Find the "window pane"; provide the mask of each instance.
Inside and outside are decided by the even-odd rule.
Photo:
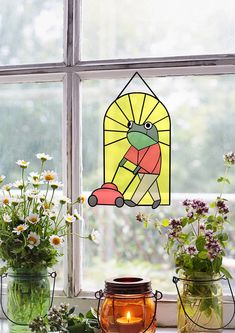
[[[46,0],[42,1],[38,0],[1,0],[0,21],[0,65],[11,65],[31,63],[59,62],[63,60],[63,0]]]
[[[235,49],[233,41],[235,37],[235,28],[234,24],[235,16],[235,4],[233,0],[226,0],[222,2],[218,0],[206,0],[191,1],[185,0],[175,1],[167,0],[163,1],[157,0],[150,0],[146,1],[136,0],[117,1],[115,0],[101,0],[99,1],[87,0],[83,2],[83,21],[82,56],[85,59],[152,57],[172,56],[183,55],[234,53]]]
[[[172,191],[175,199],[170,207],[159,207],[157,211],[159,219],[168,216],[180,216],[183,212],[179,203],[190,193],[203,199],[210,198],[214,200],[221,189],[216,180],[223,172],[223,154],[235,149],[235,120],[234,113],[235,101],[233,92],[235,87],[235,75],[228,76],[174,77],[146,79],[153,90],[168,109],[172,120]],[[101,243],[98,247],[85,243],[85,256],[83,289],[98,289],[103,286],[103,280],[111,276],[122,275],[138,275],[151,277],[154,283],[154,287],[167,291],[175,291],[171,281],[173,267],[163,247],[164,239],[158,236],[155,230],[144,230],[142,224],[135,222],[135,215],[140,211],[149,213],[153,212],[151,208],[132,208],[124,207],[120,209],[112,207],[99,206],[92,208],[87,205],[84,211],[87,228],[97,228],[101,233]],[[106,110],[121,90],[127,80],[94,80],[83,82],[83,140],[84,144],[83,153],[83,178],[84,190],[88,194],[103,183],[102,164],[103,118]],[[234,264],[234,249],[235,239],[233,226],[228,226],[232,241],[228,250],[230,254],[225,263],[232,268]],[[232,194],[235,190],[235,173],[233,169],[230,176],[232,184],[226,188],[226,192]],[[138,84],[133,85],[133,91],[138,91]]]
[[[24,159],[31,162],[27,171],[38,171],[40,165],[34,154],[44,152],[54,157],[53,160],[47,162],[46,170],[55,170],[61,180],[62,176],[62,119],[63,97],[63,83],[53,83],[33,83],[11,84],[0,84],[0,112],[1,120],[0,143],[0,174],[7,175],[6,183],[12,182],[20,178],[20,171],[15,162],[20,159]],[[57,288],[62,287],[63,279],[63,262],[61,261],[57,270],[59,274],[57,282]]]

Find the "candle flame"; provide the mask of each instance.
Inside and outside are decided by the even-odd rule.
[[[131,314],[129,310],[127,313],[127,318],[128,324],[131,318]]]

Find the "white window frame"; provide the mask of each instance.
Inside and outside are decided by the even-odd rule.
[[[44,82],[63,81],[64,91],[63,126],[62,132],[63,138],[63,178],[67,195],[74,200],[81,192],[81,149],[82,145],[81,136],[81,84],[83,80],[98,79],[117,79],[122,78],[129,79],[137,71],[145,78],[151,77],[205,75],[212,75],[235,74],[235,54],[225,54],[167,57],[122,59],[87,61],[81,60],[81,10],[82,0],[64,0],[64,62],[8,66],[0,66],[0,83]],[[97,307],[93,292],[81,291],[82,261],[83,256],[81,242],[69,235],[67,241],[67,247],[64,286],[64,291],[56,291],[56,302],[60,302],[69,297],[70,305],[79,304],[79,311],[85,311],[91,306]],[[176,295],[165,295],[163,300],[159,302],[158,319],[159,324],[163,326],[176,326]],[[233,309],[231,297],[225,297],[225,323]],[[228,327],[235,327],[235,321]]]

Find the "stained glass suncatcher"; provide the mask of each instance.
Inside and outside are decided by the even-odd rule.
[[[124,204],[130,207],[141,206],[141,205],[150,206],[155,209],[160,205],[170,205],[170,167],[171,127],[169,114],[166,108],[139,74],[135,73],[134,75],[115,100],[109,107],[104,118],[104,183],[101,188],[94,190],[88,200],[91,207],[99,204],[108,205],[115,205],[121,208]],[[133,92],[126,92],[127,88],[136,76],[140,77],[147,88],[147,91]]]

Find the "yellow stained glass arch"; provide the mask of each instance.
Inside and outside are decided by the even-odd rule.
[[[125,205],[132,207],[139,205],[151,206],[156,209],[159,205],[170,205],[170,177],[171,155],[171,127],[170,118],[167,110],[160,100],[155,95],[144,92],[130,92],[119,96],[109,107],[105,114],[103,127],[104,135],[104,183],[101,188],[94,191],[88,201],[91,206],[98,204],[116,205],[118,207]]]

